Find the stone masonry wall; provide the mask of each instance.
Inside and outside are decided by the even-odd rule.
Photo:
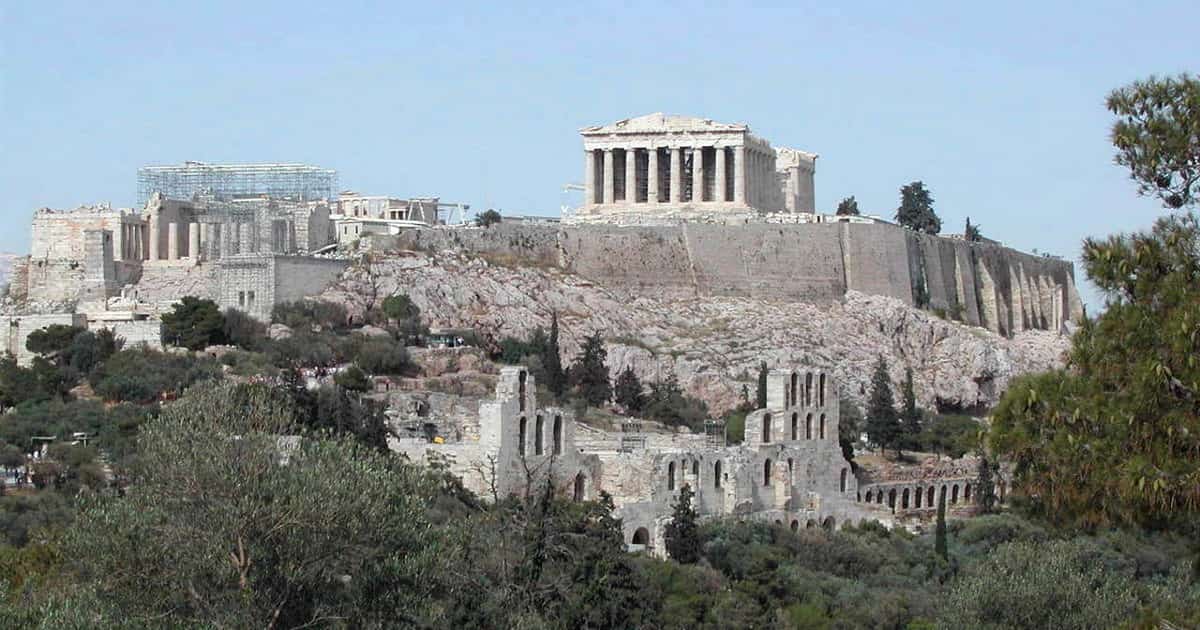
[[[650,226],[545,226],[502,223],[491,228],[415,230],[401,235],[388,245],[417,249],[460,249],[517,263],[556,266],[612,289],[634,293],[653,291],[662,297],[747,297],[820,303],[840,299],[847,290],[896,298],[907,304],[942,312],[948,317],[1008,335],[1030,328],[1059,330],[1063,323],[1082,314],[1071,262],[1026,254],[995,244],[969,242],[921,234],[891,224],[839,223],[714,225],[702,223]]]
[[[54,324],[78,326],[82,327],[86,325],[86,320],[82,314],[72,313],[58,313],[54,314],[0,316],[0,341],[3,345],[0,351],[8,353],[15,357],[20,365],[28,365],[36,355],[28,351],[26,347],[26,341],[30,333],[37,330]]]

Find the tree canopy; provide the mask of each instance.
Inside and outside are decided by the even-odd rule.
[[[895,403],[886,361],[881,355],[876,364],[871,381],[871,389],[868,401],[866,431],[870,440],[881,449],[898,448],[902,437],[899,416],[895,408]]]
[[[899,224],[914,230],[930,234],[938,234],[941,230],[941,221],[934,211],[933,205],[934,201],[930,192],[921,181],[915,181],[900,188],[901,202],[896,211],[895,218]]]
[[[1174,209],[1194,205],[1200,193],[1200,79],[1185,73],[1177,77],[1152,77],[1115,90],[1107,97],[1107,108],[1119,118],[1113,125],[1111,139],[1117,150],[1115,162],[1130,169],[1130,176],[1138,185],[1139,194],[1158,197],[1166,207]]]
[[[836,210],[836,215],[841,216],[858,216],[860,213],[857,201],[853,195],[840,201]]]
[[[213,344],[224,343],[224,319],[217,304],[211,300],[190,296],[186,296],[172,307],[172,311],[162,316],[162,338],[164,343],[194,350],[199,350]]]

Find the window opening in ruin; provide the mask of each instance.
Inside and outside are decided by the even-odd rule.
[[[794,479],[794,462],[793,458],[788,458],[787,462],[788,466],[789,479]]]
[[[944,501],[946,498],[947,492],[947,488],[944,484],[940,489],[939,496],[939,501]]]
[[[676,465],[674,462],[670,462],[668,466],[668,490],[675,490],[675,475]]]
[[[819,377],[819,387],[818,391],[819,395],[819,406],[824,407],[825,405],[826,381],[826,375],[822,372]]]
[[[649,538],[648,530],[643,527],[638,529],[633,533],[632,542],[633,545],[648,546]]]
[[[902,509],[908,509],[909,505],[909,489],[905,488],[902,493],[901,501],[901,505]]]
[[[763,476],[763,486],[771,486],[771,474],[772,462],[770,459],[766,459],[764,463]]]
[[[519,402],[519,410],[523,412],[526,407],[526,381],[527,375],[525,371],[520,371],[518,377],[519,386],[518,390]]]
[[[585,488],[586,480],[585,475],[581,472],[576,475],[574,482],[574,501],[583,501],[585,497],[586,486]]]
[[[793,372],[792,371],[790,381],[790,392],[791,396],[790,401],[791,406],[796,406],[797,402],[798,377],[797,373]]]
[[[922,505],[923,489],[920,487],[915,488],[915,495],[914,506],[921,509]]]
[[[806,415],[805,440],[812,440],[812,414],[810,413]]]
[[[835,530],[836,526],[836,520],[831,516],[826,518],[822,524],[822,527],[827,531],[831,532]]]
[[[762,433],[762,443],[770,443],[771,439],[771,421],[772,419],[770,414],[766,414],[763,416]]]
[[[553,430],[553,455],[562,455],[562,416],[556,415],[554,419]]]
[[[238,291],[238,303],[239,307],[244,308],[245,306],[245,291]]]
[[[540,414],[536,416],[535,429],[535,455],[542,455],[544,450],[544,422],[543,418]]]
[[[799,521],[794,519],[791,523],[790,527],[791,531],[796,532],[798,531],[799,527]]]
[[[791,440],[798,440],[798,413],[793,412],[791,419]]]
[[[966,484],[964,488],[964,501],[970,501],[971,497],[971,488],[970,484]]]
[[[932,486],[928,488],[927,495],[927,507],[935,507],[935,499],[936,489]]]
[[[525,455],[526,449],[527,423],[526,418],[522,416],[519,420],[519,441],[518,445],[519,455],[523,457]]]
[[[812,389],[813,381],[811,373],[806,373],[805,378],[805,382],[804,405],[807,407],[812,405]]]
[[[721,462],[717,460],[714,464],[714,476],[713,476],[715,488],[720,488],[722,483],[721,470]]]
[[[819,421],[819,436],[822,440],[826,438],[826,418],[824,413],[821,413]]]
[[[805,524],[806,529],[812,529],[816,527],[816,523],[815,520],[810,519],[806,521],[806,526]]]
[[[872,501],[873,495],[872,491],[868,490],[865,498],[867,503],[871,503]]]
[[[255,297],[255,291],[247,291],[247,309],[254,309]]]
[[[840,474],[840,491],[844,493],[847,489],[848,473],[847,469],[843,468]]]
[[[896,503],[896,493],[895,489],[891,489],[888,493],[888,507],[895,511]]]
[[[959,486],[956,484],[951,487],[951,503],[954,504],[958,503],[959,491]]]
[[[876,499],[876,503],[878,504],[882,504],[883,502],[883,498],[884,494],[882,490],[877,491]]]
[[[700,470],[699,461],[693,461],[693,469],[692,473],[695,479],[699,480]]]

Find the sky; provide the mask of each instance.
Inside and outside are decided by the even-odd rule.
[[[1016,248],[1077,259],[1082,238],[1147,228],[1163,212],[1157,203],[1138,196],[1124,169],[1113,165],[1104,98],[1110,90],[1146,76],[1200,71],[1200,2],[837,3],[845,5],[666,2],[627,7],[611,2],[486,3],[232,2],[69,2],[10,0],[0,10],[0,251],[27,252],[30,215],[38,207],[69,208],[102,201],[132,207],[138,166],[184,162],[306,162],[339,170],[341,188],[402,197],[431,196],[513,214],[557,215],[562,204],[579,204],[579,193],[563,193],[563,186],[583,179],[580,128],[659,111],[748,124],[771,143],[817,153],[817,210],[832,211],[843,197],[854,195],[864,213],[891,217],[902,185],[920,179],[931,191],[946,232],[961,232],[967,216],[988,236]],[[1076,267],[1082,293],[1092,309],[1103,302]]]

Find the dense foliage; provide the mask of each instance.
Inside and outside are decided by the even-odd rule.
[[[934,201],[931,194],[921,181],[915,181],[901,188],[901,202],[895,213],[895,219],[901,225],[911,229],[929,234],[938,234],[941,229],[941,221],[934,211],[933,206]]]
[[[840,201],[836,210],[836,215],[841,216],[858,216],[860,213],[857,201],[853,195]]]
[[[211,345],[225,343],[224,326],[224,319],[217,304],[211,300],[186,296],[172,307],[172,311],[162,316],[162,339],[164,344],[187,348],[193,350],[199,350]]]
[[[1194,205],[1200,195],[1200,79],[1187,74],[1176,77],[1150,78],[1113,91],[1107,98],[1108,109],[1118,117],[1112,128],[1112,141],[1117,150],[1116,163],[1129,168],[1131,178],[1137,182],[1140,194],[1158,197],[1168,209]]]
[[[899,450],[902,436],[899,416],[896,409],[886,360],[881,355],[877,361],[872,376],[867,408],[866,430],[869,440],[881,449],[892,448]]]

